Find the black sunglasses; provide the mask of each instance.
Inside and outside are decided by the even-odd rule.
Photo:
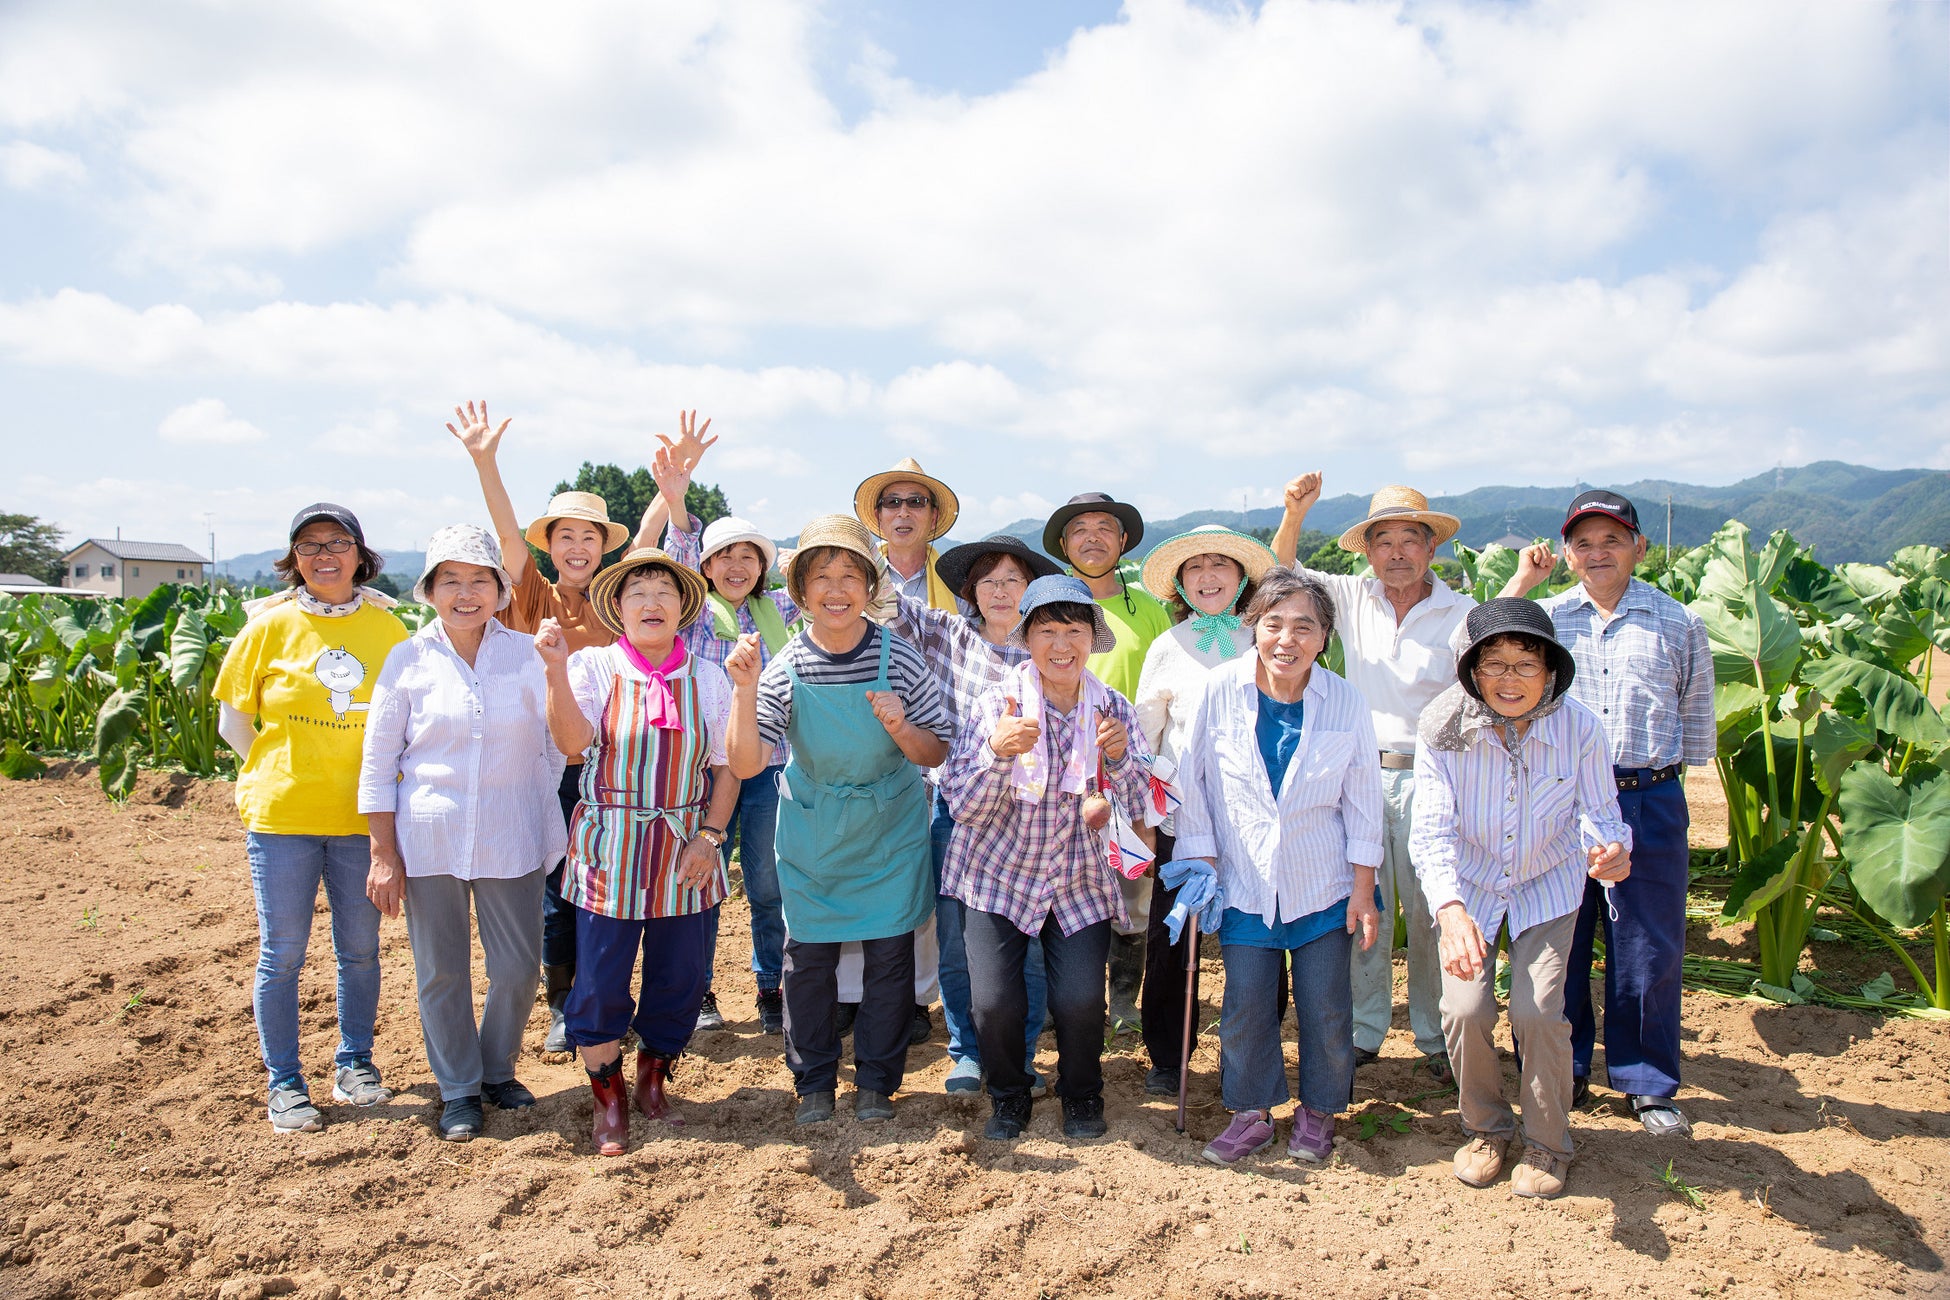
[[[916,494],[907,496],[887,496],[880,499],[877,506],[881,510],[894,510],[904,506],[916,510],[928,508],[933,504],[930,496],[922,494]]]

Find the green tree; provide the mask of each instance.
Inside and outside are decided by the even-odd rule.
[[[61,585],[64,567],[60,528],[30,515],[0,513],[0,572],[15,573],[39,579],[53,586]]]
[[[568,491],[591,492],[604,498],[610,518],[634,532],[644,512],[657,497],[657,487],[647,468],[641,467],[627,473],[614,464],[598,465],[585,460],[572,481],[559,482],[552,491],[558,493]],[[691,513],[707,524],[731,513],[727,499],[718,485],[694,482],[687,491],[685,504]],[[546,554],[530,545],[531,558],[545,577],[553,581],[556,574]],[[605,564],[617,560],[628,546],[605,555]]]
[[[1305,551],[1304,543],[1299,549],[1305,557],[1303,563],[1305,567],[1321,572],[1340,574],[1354,573],[1366,561],[1362,555],[1342,549],[1337,539],[1330,537],[1309,554]]]

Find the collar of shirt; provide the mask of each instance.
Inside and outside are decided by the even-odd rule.
[[[1426,613],[1436,614],[1458,604],[1473,603],[1431,574],[1427,580],[1431,588],[1429,594],[1410,609],[1407,615],[1401,618],[1399,625],[1405,628],[1410,621]],[[1376,603],[1387,610],[1393,623],[1394,608],[1379,578],[1370,575],[1362,579],[1362,590],[1369,600]]]
[[[415,638],[437,645],[458,658],[460,653],[454,646],[442,620],[436,616],[414,634]],[[481,646],[476,659],[491,644],[504,637],[515,637],[525,641],[532,640],[527,635],[513,631],[492,615],[484,626]]]
[[[1654,596],[1657,590],[1634,576],[1629,581],[1614,609],[1613,616],[1632,610],[1650,611],[1654,609]],[[1584,606],[1598,613],[1598,608],[1585,585],[1581,583],[1576,587],[1566,591],[1570,604]]]

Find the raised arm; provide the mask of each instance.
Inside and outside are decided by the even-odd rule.
[[[699,425],[694,411],[679,413],[680,436],[674,442],[663,434],[656,435],[661,445],[653,455],[651,473],[659,487],[659,495],[645,508],[633,547],[657,547],[674,515],[672,504],[684,502],[693,473],[703,455],[718,439],[703,437],[712,422],[707,418]],[[680,531],[696,531],[696,520],[685,511]]]
[[[1272,547],[1278,563],[1287,566],[1295,565],[1298,544],[1307,514],[1320,497],[1322,486],[1322,474],[1316,470],[1302,474],[1288,483],[1284,490],[1285,512],[1273,538]]]
[[[723,666],[733,686],[733,703],[727,729],[727,757],[730,771],[742,780],[757,776],[769,763],[769,749],[760,736],[757,707],[761,661],[760,637],[755,633],[742,635]]]
[[[569,654],[568,643],[555,619],[544,619],[535,635],[535,645],[544,662],[546,674],[546,712],[549,731],[564,756],[574,756],[584,752],[596,741],[595,730],[582,711],[570,679],[568,666]]]
[[[449,422],[446,427],[460,442],[473,460],[493,529],[500,543],[504,567],[513,583],[521,582],[529,562],[528,550],[510,498],[498,469],[497,456],[500,438],[512,420],[504,419],[498,427],[491,425],[485,400],[477,404],[470,400],[465,407],[456,406],[455,413],[461,427]]]
[[[1497,595],[1501,597],[1523,597],[1539,584],[1547,580],[1555,569],[1557,557],[1548,543],[1536,543],[1520,551],[1518,567]]]

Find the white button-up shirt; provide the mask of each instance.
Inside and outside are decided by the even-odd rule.
[[[1632,832],[1621,816],[1604,728],[1594,713],[1569,697],[1556,712],[1532,722],[1519,747],[1528,779],[1521,782],[1499,735],[1487,729],[1473,732],[1466,748],[1456,752],[1424,746],[1417,755],[1410,855],[1432,914],[1450,902],[1460,901],[1490,943],[1507,914],[1512,935],[1579,910],[1589,869],[1579,819],[1587,817],[1600,845],[1617,842],[1631,849]]]
[[[367,719],[358,795],[360,813],[395,812],[398,847],[408,876],[450,875],[463,879],[508,879],[553,866],[566,852],[566,833],[556,792],[565,760],[546,730],[544,665],[530,638],[490,619],[472,667],[455,651],[438,618],[390,651],[375,686]]]
[[[1345,678],[1368,703],[1379,748],[1413,755],[1421,711],[1441,692],[1456,682],[1456,657],[1450,639],[1476,602],[1431,576],[1432,591],[1397,624],[1395,610],[1378,579],[1371,576],[1340,575],[1300,569],[1326,583],[1335,603],[1336,629],[1343,641]]]
[[[1177,773],[1183,803],[1177,814],[1176,857],[1214,859],[1225,907],[1259,916],[1268,927],[1301,918],[1351,896],[1354,865],[1379,866],[1383,853],[1383,800],[1376,742],[1367,704],[1345,680],[1316,663],[1303,694],[1302,739],[1287,768],[1277,800],[1256,734],[1260,697],[1256,654],[1211,669],[1195,702]]]

